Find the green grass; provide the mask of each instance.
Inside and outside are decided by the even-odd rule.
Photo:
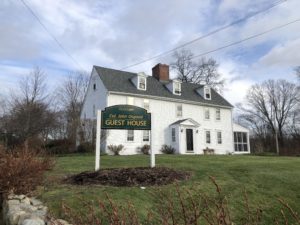
[[[199,189],[208,195],[215,195],[215,189],[213,185],[209,180],[209,176],[214,176],[225,194],[229,197],[230,206],[233,211],[233,215],[238,218],[243,206],[243,188],[247,190],[250,205],[256,207],[261,206],[264,210],[264,218],[267,224],[272,224],[273,218],[279,214],[280,206],[277,200],[278,196],[282,198],[292,206],[295,211],[300,212],[300,158],[284,157],[242,156],[190,156],[168,155],[157,155],[156,160],[157,166],[164,166],[182,170],[192,171],[193,175],[190,180],[184,182],[180,182],[180,187]],[[121,204],[129,200],[134,204],[140,216],[146,216],[147,210],[155,206],[155,201],[152,194],[156,187],[147,187],[144,191],[138,187],[122,187],[122,188],[102,186],[94,186],[84,187],[67,185],[62,183],[61,180],[66,175],[94,169],[94,155],[71,155],[73,156],[58,157],[55,169],[47,174],[47,181],[44,188],[39,190],[39,196],[46,204],[54,215],[62,217],[60,208],[61,202],[64,201],[75,210],[81,210],[83,207],[81,198],[87,201],[105,198],[106,192],[112,199]],[[144,155],[137,155],[133,156],[101,156],[101,168],[149,166],[149,157]],[[174,185],[161,186],[162,190],[168,190],[174,187]]]

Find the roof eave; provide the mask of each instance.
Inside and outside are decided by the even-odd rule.
[[[138,97],[154,99],[161,100],[176,102],[181,103],[191,104],[196,105],[206,106],[221,107],[219,108],[233,109],[234,107],[230,104],[232,106],[227,106],[215,104],[211,104],[207,103],[193,101],[180,99],[176,99],[172,98],[164,97],[149,95],[138,94],[123,92],[112,91],[108,91],[109,94],[125,95],[128,96]]]

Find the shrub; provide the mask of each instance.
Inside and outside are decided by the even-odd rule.
[[[161,149],[161,153],[162,152],[166,154],[174,154],[176,150],[175,151],[175,147],[174,149],[171,145],[163,145]]]
[[[146,155],[149,155],[150,149],[150,145],[144,144],[146,145],[142,145],[144,146],[138,148],[140,152]]]
[[[278,156],[278,154],[273,152],[262,152],[258,153],[254,153],[250,155],[261,156]]]
[[[91,224],[95,225],[112,224],[110,225],[128,224],[135,225],[146,224],[150,225],[155,224],[172,225],[188,225],[209,224],[213,225],[250,224],[269,224],[264,221],[264,210],[258,206],[253,206],[248,199],[247,192],[243,191],[240,196],[243,207],[240,208],[240,212],[238,216],[233,216],[233,212],[234,208],[230,205],[227,197],[223,194],[221,189],[212,176],[210,178],[215,188],[215,195],[209,196],[205,192],[198,190],[191,191],[191,188],[180,188],[177,184],[175,189],[160,190],[162,189],[154,189],[152,193],[153,198],[157,200],[153,210],[147,210],[147,218],[141,218],[137,212],[134,205],[128,201],[123,205],[118,204],[106,194],[106,198],[96,201],[87,201],[83,199],[78,200],[86,207],[79,207],[79,210],[73,210],[64,203],[62,203],[62,208],[65,216],[68,221],[75,225],[87,225]],[[298,213],[291,208],[285,201],[279,198],[278,203],[281,207],[280,211],[274,219],[274,224],[300,224],[300,219]],[[277,210],[276,207],[270,210]]]
[[[45,146],[47,152],[51,154],[65,154],[73,152],[72,150],[73,143],[67,139],[59,139],[55,140],[50,140]]]
[[[16,194],[26,194],[34,190],[37,186],[42,184],[44,172],[50,169],[54,166],[54,160],[39,153],[39,154],[33,151],[25,150],[25,148],[18,148],[11,151],[5,151],[4,149],[0,149],[0,194],[6,194],[12,192]]]
[[[119,155],[119,153],[123,150],[124,146],[120,144],[121,145],[109,145],[108,148],[114,155]]]
[[[78,144],[77,151],[77,152],[84,153],[90,152],[94,152],[95,148],[95,147],[92,143],[88,142],[85,142],[81,143],[79,146]]]

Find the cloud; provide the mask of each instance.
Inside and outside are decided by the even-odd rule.
[[[228,84],[226,89],[224,92],[224,97],[233,105],[244,101],[246,96],[247,92],[251,86],[252,85],[254,84],[254,81],[246,79],[242,80],[237,80]]]
[[[25,0],[47,28],[59,41],[66,50],[80,65],[73,62],[41,26],[20,1],[1,0],[0,5],[0,92],[7,92],[7,87],[11,86],[18,77],[17,72],[26,74],[28,70],[38,65],[52,76],[48,83],[54,86],[70,71],[81,68],[90,72],[93,64],[117,69],[163,52],[214,30],[248,14],[264,8],[275,2],[268,0],[245,0],[241,1],[235,0],[218,1],[214,0],[189,0],[185,1],[177,0],[156,1],[122,0],[104,0],[100,1],[92,0],[81,1],[61,0],[54,1],[50,0]],[[206,56],[216,58],[220,65],[220,69],[228,82],[228,97],[230,101],[235,102],[234,96],[239,101],[244,89],[254,82],[259,82],[264,79],[281,77],[285,74],[291,74],[290,70],[299,60],[299,56],[296,52],[299,47],[299,24],[294,24],[285,28]],[[300,0],[289,0],[266,12],[207,38],[198,41],[187,47],[197,54],[205,52],[245,38],[290,21],[299,17]],[[165,56],[128,69],[135,72],[144,71],[151,75],[151,68],[158,62],[168,63],[172,62],[172,53]]]
[[[300,64],[300,56],[299,52],[300,46],[300,38],[286,43],[277,45],[271,49],[268,53],[261,58],[260,58],[259,62],[262,66],[275,67],[292,67],[299,66]]]

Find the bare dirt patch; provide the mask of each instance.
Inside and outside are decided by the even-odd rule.
[[[77,185],[98,185],[121,186],[143,186],[164,185],[172,183],[176,181],[186,180],[190,178],[191,174],[190,172],[182,171],[175,170],[170,168],[162,167],[151,168],[147,167],[138,167],[134,168],[123,168],[103,169],[99,171],[95,172],[86,171],[78,174],[72,175],[65,179],[64,181],[70,184]]]

